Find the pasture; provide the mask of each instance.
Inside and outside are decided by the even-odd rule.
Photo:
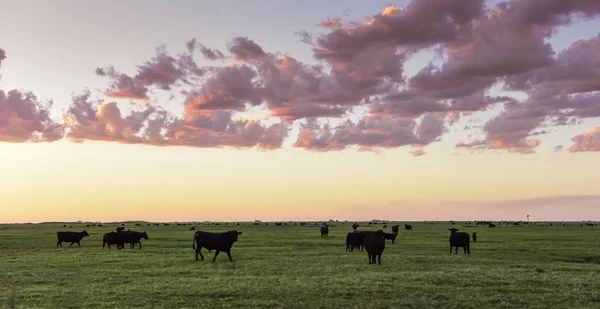
[[[149,240],[143,240],[143,249],[102,250],[102,234],[115,229],[115,224],[86,228],[84,224],[68,223],[65,229],[62,224],[18,225],[0,225],[0,308],[379,308],[600,308],[600,227],[582,227],[578,224],[549,226],[545,224],[491,228],[458,223],[454,226],[462,231],[478,232],[478,242],[471,244],[471,256],[449,254],[448,240],[450,224],[440,222],[433,224],[413,223],[413,231],[405,231],[402,224],[395,245],[387,240],[381,266],[369,265],[366,252],[345,253],[345,236],[352,230],[351,223],[331,223],[328,238],[321,238],[319,226],[239,225],[194,225],[198,231],[224,231],[235,229],[243,232],[231,250],[234,263],[229,262],[226,254],[220,254],[215,263],[210,262],[214,254],[203,250],[206,261],[195,262],[192,246],[193,231],[189,231],[189,226],[137,226],[126,222],[126,228],[149,233]],[[56,247],[56,231],[80,231],[84,229],[91,235],[83,239],[81,248]],[[374,230],[383,226],[363,224],[359,229]],[[390,234],[392,223],[384,230]]]

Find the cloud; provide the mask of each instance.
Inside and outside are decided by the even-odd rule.
[[[72,142],[95,141],[103,141],[130,144],[142,144],[158,146],[183,146],[204,148],[213,147],[249,148],[256,147],[260,149],[278,149],[287,135],[287,127],[280,122],[266,127],[258,121],[235,119],[232,113],[221,111],[209,115],[186,113],[184,118],[178,118],[163,110],[146,103],[140,110],[134,110],[125,116],[116,102],[98,103],[91,102],[89,92],[74,97],[73,102],[64,117],[68,130],[67,136]]]
[[[356,205],[342,209],[337,213],[330,214],[331,217],[337,217],[349,220],[371,220],[375,218],[384,218],[390,220],[411,221],[434,220],[453,220],[457,221],[486,220],[498,221],[503,220],[527,220],[526,214],[531,214],[531,221],[571,221],[600,220],[600,216],[596,214],[597,206],[600,201],[600,196],[595,195],[587,196],[550,196],[525,199],[514,199],[483,201],[446,201],[420,202],[408,200],[402,201],[394,201],[386,204],[372,205]],[[364,210],[365,206],[370,210],[367,214]]]
[[[425,155],[426,153],[423,148],[418,148],[420,149],[417,149],[411,152],[411,154],[413,157],[417,157]]]
[[[266,55],[266,54],[260,46],[253,41],[245,37],[235,37],[229,45],[229,51],[233,54],[235,59],[239,61],[245,62],[258,59]]]
[[[6,93],[0,89],[0,142],[9,142],[13,143],[26,142],[52,142],[63,138],[63,126],[51,119],[50,115],[51,101],[47,102],[40,102],[33,93],[16,90],[12,90]]]
[[[575,143],[569,149],[570,152],[587,152],[600,151],[600,127],[593,127],[590,132],[584,133],[576,136],[571,139]]]
[[[4,50],[0,48],[0,69],[1,67],[2,62],[5,58],[6,60],[6,54]],[[1,74],[0,77],[1,79]]]
[[[202,53],[205,58],[210,60],[213,61],[221,60],[225,59],[225,55],[220,51],[217,49],[213,49],[209,48],[202,44],[196,41],[196,39],[192,39],[186,43],[186,46],[189,52],[192,53],[197,49]]]
[[[193,60],[190,55],[180,55],[178,59],[173,57],[168,54],[164,46],[159,46],[156,50],[156,56],[149,60],[138,66],[138,73],[132,77],[126,74],[117,72],[114,67],[98,68],[95,71],[97,75],[112,78],[112,84],[106,92],[107,96],[117,98],[127,98],[139,100],[149,100],[149,95],[150,87],[154,87],[168,91],[180,82],[188,82],[188,78],[198,77],[204,75],[204,70],[199,68]]]

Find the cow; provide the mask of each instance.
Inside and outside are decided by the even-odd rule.
[[[405,224],[405,230],[412,230],[412,225]]]
[[[384,233],[384,239],[387,240],[391,240],[393,245],[394,243],[395,245],[395,240],[397,236],[397,233]]]
[[[470,254],[470,237],[468,233],[464,232],[459,232],[459,230],[454,228],[448,229],[451,233],[449,239],[450,249],[450,253],[451,255],[453,247],[455,247],[455,253],[458,254],[458,247],[462,247],[464,249],[464,253],[466,254]]]
[[[81,231],[83,232],[58,232],[56,233],[58,241],[57,242],[57,248],[62,246],[62,242],[69,242],[71,243],[69,247],[70,247],[75,243],[77,243],[79,247],[81,247],[80,242],[83,238],[84,237],[89,236],[88,232],[85,230]]]
[[[189,227],[189,231],[194,231],[197,229],[195,227],[191,227],[190,229]]]
[[[321,235],[321,237],[328,236],[329,228],[329,226],[327,225],[323,225],[323,227],[322,225],[320,229]]]
[[[362,249],[364,238],[366,234],[361,232],[356,231],[354,232],[350,232],[347,234],[346,241],[346,252],[348,251],[352,252],[355,250],[362,250]]]
[[[489,228],[494,228],[497,226],[493,223],[489,222],[488,225]]]
[[[375,264],[378,262],[379,265],[381,265],[381,256],[385,248],[385,241],[384,237],[385,233],[381,230],[377,230],[379,231],[365,233],[365,236],[363,246],[366,251],[367,251],[369,260],[369,264]]]
[[[473,242],[477,242],[477,232],[473,232],[472,234],[472,238]]]
[[[226,252],[229,258],[230,262],[233,262],[230,252],[232,246],[234,242],[238,241],[238,236],[243,233],[235,230],[225,232],[217,233],[200,231],[196,231],[194,235],[193,242],[193,249],[195,249],[195,255],[196,261],[198,261],[198,255],[200,255],[201,259],[204,260],[204,256],[202,255],[201,250],[203,247],[209,250],[216,250],[215,254],[212,261],[214,263],[218,255],[221,251]]]
[[[392,228],[392,232],[396,234],[399,232],[399,226],[397,225],[393,225]]]
[[[352,226],[352,229],[355,230],[359,227],[361,227],[356,223],[355,222]]]
[[[108,232],[110,233],[105,233],[103,236],[103,250],[107,244],[109,249],[111,249],[111,245],[117,245],[117,249],[119,250],[124,248],[125,240],[126,242],[126,237],[125,232]]]
[[[126,229],[123,227],[117,227],[116,230],[117,233],[124,231]]]
[[[139,244],[139,248],[140,250],[142,246],[140,241],[142,238],[147,240],[149,239],[147,233],[145,232],[128,231],[126,232],[122,232],[124,235],[124,243],[129,244],[130,244],[131,248],[135,248],[135,244]]]

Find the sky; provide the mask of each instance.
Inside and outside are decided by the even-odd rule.
[[[325,220],[525,220],[528,213],[532,220],[600,220],[600,155],[600,3],[596,0],[515,0],[506,2],[477,0],[347,1],[163,1],[5,1],[0,7],[0,222],[91,221],[149,220],[154,221]]]

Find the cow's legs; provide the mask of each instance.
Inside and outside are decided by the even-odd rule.
[[[213,263],[214,263],[217,257],[220,252],[221,251],[217,249],[213,258]]]
[[[227,250],[226,252],[229,258],[230,262],[234,262],[233,261],[231,257],[230,250]]]
[[[201,247],[198,247],[196,250],[196,261],[198,261],[198,255],[200,255],[202,261],[204,261],[204,257],[201,252]]]
[[[381,265],[381,255],[380,253],[377,257],[378,259],[378,264]]]
[[[72,247],[72,245],[76,242],[71,242],[70,246],[68,247]]]
[[[78,241],[77,243],[79,248],[81,248],[80,242]]]
[[[449,254],[453,253],[452,252],[452,248],[453,249],[452,245],[450,245],[450,249]]]
[[[140,240],[138,243],[139,245],[139,249],[141,249],[142,245]]]
[[[57,249],[59,246],[59,244],[61,248],[62,246],[62,242],[61,241],[57,241]]]

